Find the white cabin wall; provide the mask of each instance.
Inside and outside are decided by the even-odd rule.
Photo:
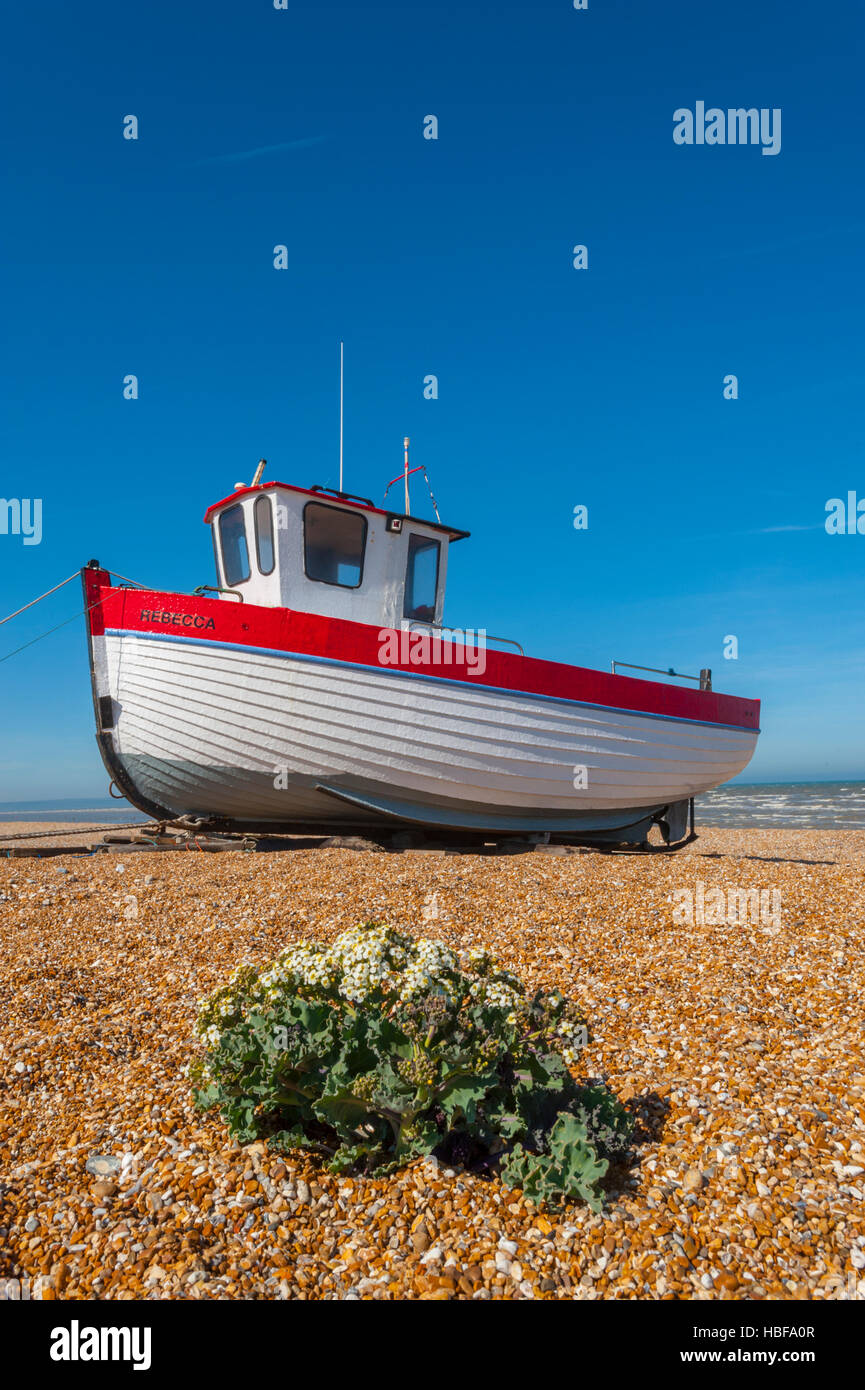
[[[308,579],[304,567],[303,517],[305,506],[311,502],[355,513],[360,509],[344,505],[324,494],[314,497],[276,487],[237,499],[243,509],[251,566],[251,578],[233,588],[248,602],[265,606],[276,606],[378,626],[399,628],[402,622],[409,535],[413,532],[429,536],[441,542],[440,574],[436,602],[436,621],[441,624],[447,566],[448,539],[445,535],[412,520],[404,521],[400,532],[388,532],[383,514],[363,512],[368,523],[362,583],[355,589]],[[269,496],[274,514],[276,565],[271,576],[258,574],[253,511],[256,496]],[[218,515],[210,524],[218,526]],[[219,584],[225,583],[220,573]]]
[[[444,537],[442,540],[438,586],[436,600],[435,620],[437,625],[443,625],[444,600],[446,591],[449,548],[449,543]]]
[[[242,594],[244,602],[262,606],[278,606],[280,602],[279,559],[270,575],[263,576],[258,568],[253,508],[256,496],[239,497],[234,505],[240,505],[243,510],[250,567],[249,579],[230,588],[230,592]],[[222,569],[221,548],[219,544],[218,515],[211,524],[215,534],[215,552],[219,552],[220,558],[217,582],[218,586],[225,586],[226,582]],[[225,593],[217,597],[233,602]],[[231,508],[226,506],[219,516]],[[274,529],[277,520],[274,513]],[[274,535],[278,545],[275,529]]]

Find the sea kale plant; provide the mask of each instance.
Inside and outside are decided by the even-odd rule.
[[[321,1153],[331,1171],[386,1172],[416,1157],[434,1152],[451,1162],[497,1169],[503,1181],[538,1201],[580,1197],[596,1210],[600,1205],[598,1186],[611,1160],[625,1156],[631,1128],[621,1104],[604,1086],[580,1084],[572,1073],[589,1032],[578,1008],[558,991],[530,993],[485,951],[473,950],[460,957],[436,940],[414,938],[382,923],[369,922],[343,932],[331,945],[302,942],[288,946],[266,969],[244,964],[200,1006],[196,1029],[207,1051],[189,1069],[201,1109],[217,1108],[239,1143],[265,1138],[279,1149],[307,1148]]]

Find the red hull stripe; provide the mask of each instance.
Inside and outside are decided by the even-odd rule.
[[[626,711],[759,731],[759,701],[705,691],[693,690],[486,649],[482,654],[486,664],[482,675],[472,675],[464,660],[445,661],[448,652],[458,658],[463,648],[434,639],[429,645],[432,662],[380,659],[384,629],[341,619],[182,594],[110,588],[105,571],[85,571],[89,604],[104,596],[89,613],[93,636],[103,635],[105,630],[177,637],[302,656],[459,682],[475,688],[489,688]]]

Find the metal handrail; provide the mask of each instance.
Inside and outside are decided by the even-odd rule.
[[[227,588],[203,584],[196,587],[192,592],[192,596],[204,596],[205,592],[212,592],[224,594],[237,599],[242,603],[244,602],[243,595],[235,590]]]
[[[480,629],[467,629],[441,624],[424,622],[420,620],[409,620],[409,631],[417,627],[432,628],[440,631],[457,632],[465,633],[470,630],[477,633]],[[524,648],[514,639],[509,639],[495,636],[485,633],[485,640],[504,643],[515,646],[520,654],[525,657]]]
[[[523,647],[514,639],[508,639],[487,634],[486,635],[486,641],[502,642],[514,646],[522,656],[526,656]]]
[[[612,660],[611,665],[611,674],[617,675],[617,666],[670,676],[677,678],[693,680],[698,682],[701,690],[712,690],[711,678],[712,674],[710,668],[703,668],[698,676],[682,673],[678,673],[672,668],[665,669],[655,668]]]
[[[374,502],[370,499],[334,488],[316,484],[311,487],[310,491],[312,492],[332,495],[343,500],[348,500],[361,503],[367,506],[371,507],[375,506]]]

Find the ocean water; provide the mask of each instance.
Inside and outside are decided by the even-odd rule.
[[[865,829],[865,781],[766,784],[728,784],[696,799],[695,818],[697,827],[808,828]],[[0,822],[17,821],[115,824],[146,823],[149,818],[124,802],[113,801],[107,805],[102,802],[81,798],[76,801],[43,802],[0,803]]]
[[[698,797],[695,803],[695,826],[718,827],[865,829],[865,782],[847,781],[783,784],[728,784]]]
[[[0,803],[0,823],[9,822],[59,823],[68,822],[72,824],[83,823],[111,825],[133,823],[146,823],[151,819],[126,803],[114,800],[108,807],[98,803],[91,807],[64,803],[60,803],[53,807],[47,802]]]

